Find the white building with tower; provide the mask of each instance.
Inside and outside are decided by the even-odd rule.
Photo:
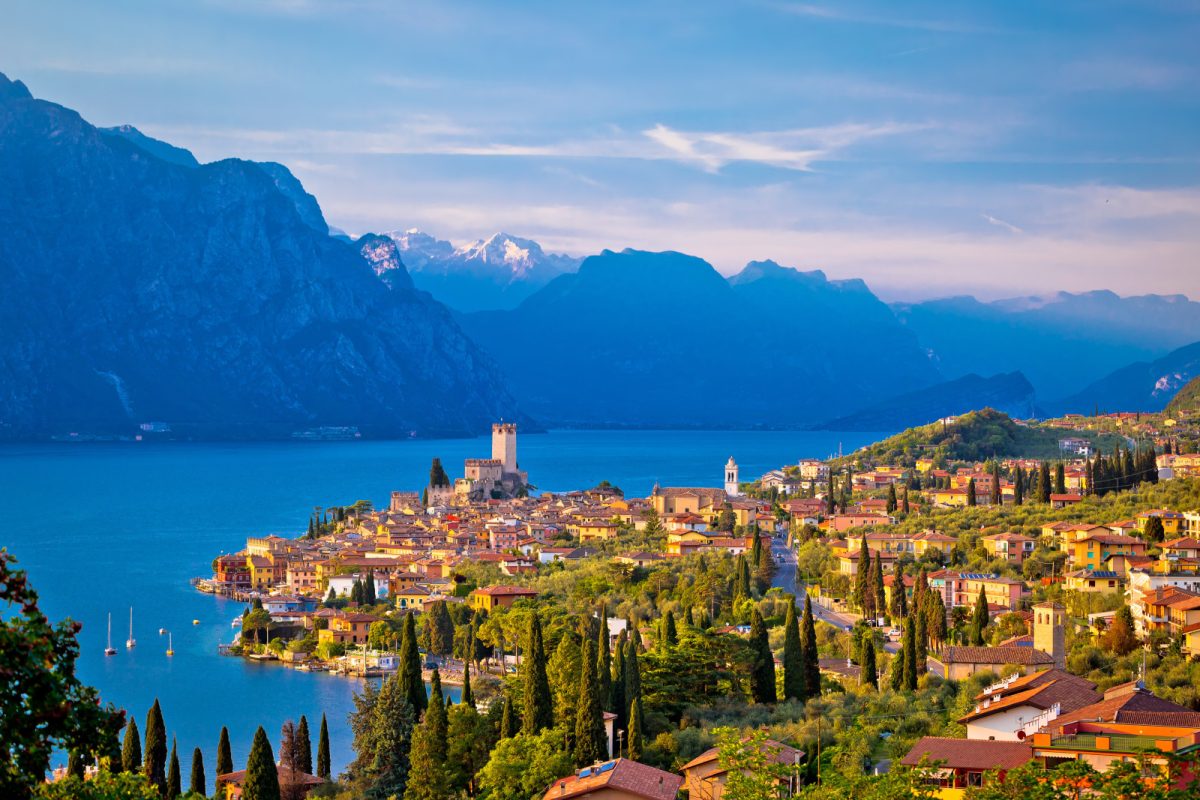
[[[731,497],[735,497],[740,496],[739,485],[739,469],[737,464],[732,455],[728,460],[725,466],[725,475],[724,488],[727,495]]]

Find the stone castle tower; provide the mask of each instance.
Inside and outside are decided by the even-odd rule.
[[[492,459],[501,462],[502,474],[511,474],[515,475],[518,471],[516,434],[517,426],[513,423],[495,423],[492,427]]]
[[[1052,657],[1057,668],[1064,669],[1066,653],[1064,628],[1066,612],[1064,605],[1050,601],[1034,604],[1033,637],[1034,648],[1046,653]]]
[[[731,456],[725,466],[725,478],[724,487],[726,494],[732,497],[739,496],[739,469],[733,457]]]

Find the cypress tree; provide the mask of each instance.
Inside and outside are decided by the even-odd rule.
[[[216,766],[216,777],[233,772],[233,763],[230,742],[227,727],[223,726],[220,733],[217,755]]]
[[[407,784],[403,796],[403,800],[446,800],[449,796],[444,744],[439,755],[438,734],[433,720],[435,709],[440,706],[432,697],[431,703],[423,722],[414,729],[412,737]]]
[[[612,657],[609,642],[609,631],[607,611],[605,604],[600,604],[598,633],[596,644],[597,651],[596,658],[596,670],[599,696],[602,710],[613,711]]]
[[[165,726],[159,702],[157,697],[147,716],[145,742],[143,771],[149,781],[162,793],[166,784],[166,768],[167,750]]]
[[[297,751],[297,759],[299,767],[304,773],[313,774],[312,751],[309,727],[306,716],[301,715],[296,731],[294,745]]]
[[[196,794],[203,796],[207,796],[206,785],[206,778],[204,768],[202,750],[198,747],[194,748],[190,774],[189,787],[189,793]]]
[[[863,685],[868,685],[874,688],[878,688],[878,681],[875,648],[874,650],[873,634],[864,638],[860,658],[862,662],[862,681]]]
[[[1040,463],[1038,482],[1038,501],[1045,504],[1050,503],[1051,485],[1049,467],[1048,463],[1044,461]]]
[[[628,712],[629,706],[626,700],[626,667],[625,662],[626,634],[623,629],[618,635],[613,660],[613,666],[610,710],[618,716],[613,725],[615,730],[625,730],[628,720]]]
[[[782,662],[783,672],[783,692],[785,700],[806,700],[803,655],[800,639],[799,625],[795,608],[795,599],[791,597],[784,625],[784,645]]]
[[[994,461],[991,473],[992,481],[991,479],[990,503],[994,506],[1000,505],[1002,498],[1000,485],[1001,481],[1000,469],[998,461]]]
[[[688,606],[685,611],[684,622],[689,628],[693,628],[696,626],[695,619],[692,607]]]
[[[802,621],[801,634],[802,651],[804,656],[805,698],[819,697],[821,693],[819,660],[814,621],[811,606],[811,598],[806,596],[804,613]]]
[[[642,721],[642,710],[640,698],[635,698],[631,704],[629,717],[630,721],[628,733],[628,757],[632,760],[636,761],[640,760],[643,754]]]
[[[977,506],[976,489],[976,485],[973,477],[968,480],[966,490],[967,494],[966,503],[969,506]]]
[[[752,613],[751,623],[750,642],[754,657],[750,680],[751,695],[754,703],[773,704],[777,699],[774,664],[765,623],[761,614],[756,607]]]
[[[172,743],[170,752],[166,796],[167,800],[174,800],[182,793],[180,764],[177,752],[177,742],[173,736]]]
[[[143,757],[139,732],[136,722],[131,716],[125,730],[121,754],[122,771],[133,773],[140,771]]]
[[[915,673],[914,682],[927,672],[928,637],[927,617],[924,609],[915,614],[914,651],[914,658],[913,662]],[[930,594],[926,593],[926,603],[928,604]]]
[[[904,635],[902,632],[902,639],[901,646],[892,659],[890,667],[890,685],[892,690],[898,692],[904,689],[906,667],[905,662]],[[906,620],[902,625],[902,630],[907,624]]]
[[[405,619],[401,637],[399,675],[401,690],[413,709],[415,717],[419,717],[427,707],[428,702],[422,674],[413,613],[405,614]]]
[[[425,717],[425,724],[429,729],[431,753],[439,763],[444,763],[447,749],[448,721],[440,679],[439,671],[435,666],[431,678],[431,689],[428,708]]]
[[[589,638],[585,638],[582,644],[580,664],[579,695],[576,707],[576,718],[574,722],[574,756],[577,765],[581,767],[606,759],[607,741],[603,724],[603,712],[599,695],[595,646]]]
[[[916,633],[913,619],[911,615],[905,622],[903,640],[904,663],[903,684],[904,688],[909,691],[915,691],[917,682],[916,657]]]
[[[971,644],[975,646],[982,646],[985,644],[983,634],[989,622],[989,615],[985,591],[981,588],[973,614],[971,626]]]
[[[510,738],[518,732],[520,726],[519,721],[516,717],[513,699],[507,694],[503,694],[503,711],[502,715],[499,735],[501,739]]]
[[[316,776],[327,781],[331,778],[331,763],[329,737],[327,723],[325,714],[323,712],[319,733],[317,756],[317,767]]]
[[[902,501],[902,513],[907,516],[910,512],[909,494],[907,486],[903,492]]]
[[[898,499],[894,483],[889,484],[889,485],[886,509],[888,514],[894,514],[898,507]]]
[[[546,669],[547,663],[539,615],[534,611],[530,616],[526,662],[523,667],[524,689],[523,729],[525,733],[535,735],[547,728],[553,727],[553,703]]]
[[[867,611],[869,600],[868,596],[870,581],[871,558],[865,534],[860,537],[860,548],[855,577],[854,592],[853,596],[855,605],[864,616],[868,616]]]
[[[366,605],[375,605],[378,601],[378,597],[373,572],[374,571],[369,569],[364,588],[364,597]]]
[[[626,646],[625,669],[626,676],[625,689],[625,700],[632,707],[633,702],[641,698],[641,686],[640,669],[635,639],[630,638]]]
[[[888,612],[886,606],[886,594],[883,577],[882,562],[882,557],[880,556],[873,560],[871,580],[871,590],[874,597],[874,604],[875,611],[877,617],[888,617]]]
[[[1065,494],[1066,490],[1064,465],[1060,462],[1056,465],[1055,478],[1055,492],[1059,494]]]
[[[674,615],[672,611],[668,611],[663,617],[662,630],[662,642],[666,647],[675,646],[678,642],[678,635]]]
[[[264,730],[260,725],[254,736],[247,763],[242,795],[243,800],[280,800],[281,793],[277,770],[272,749]]]
[[[1024,472],[1019,465],[1014,467],[1013,481],[1014,495],[1014,506],[1020,506],[1023,504],[1024,494]]]
[[[470,659],[464,659],[464,663],[463,684],[461,694],[461,702],[472,708],[476,708],[471,685],[470,672]]]

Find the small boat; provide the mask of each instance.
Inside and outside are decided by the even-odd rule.
[[[242,619],[239,615],[239,617],[235,617],[231,623],[231,628],[237,628],[241,627],[242,623]]]
[[[158,632],[160,636],[166,634],[167,632],[168,631],[164,628],[159,628]]]
[[[111,612],[108,615],[108,626],[107,645],[104,651],[106,656],[111,656],[116,654],[116,649],[112,647],[111,640]]]
[[[130,612],[129,637],[126,642],[127,649],[133,649],[136,645],[136,640],[133,635],[133,609],[131,606]]]
[[[174,656],[173,643],[173,635],[170,633],[168,633],[169,641],[168,648],[166,651],[166,656]]]
[[[200,624],[200,620],[198,619],[193,619],[192,624],[194,625],[198,625]]]

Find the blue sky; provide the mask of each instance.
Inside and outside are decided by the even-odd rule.
[[[1007,2],[379,2],[375,0],[213,0],[91,3],[19,0],[7,3],[0,33],[0,70],[101,125],[128,123],[194,151],[202,161],[232,156],[285,162],[318,198],[330,222],[351,232],[417,227],[460,243],[500,230],[537,239],[549,249],[583,255],[604,248],[678,249],[706,258],[726,274],[762,257],[839,277],[863,277],[886,298],[917,298],[970,292],[989,297],[1106,287],[1124,293],[1200,293],[1200,6],[1195,0]]]

